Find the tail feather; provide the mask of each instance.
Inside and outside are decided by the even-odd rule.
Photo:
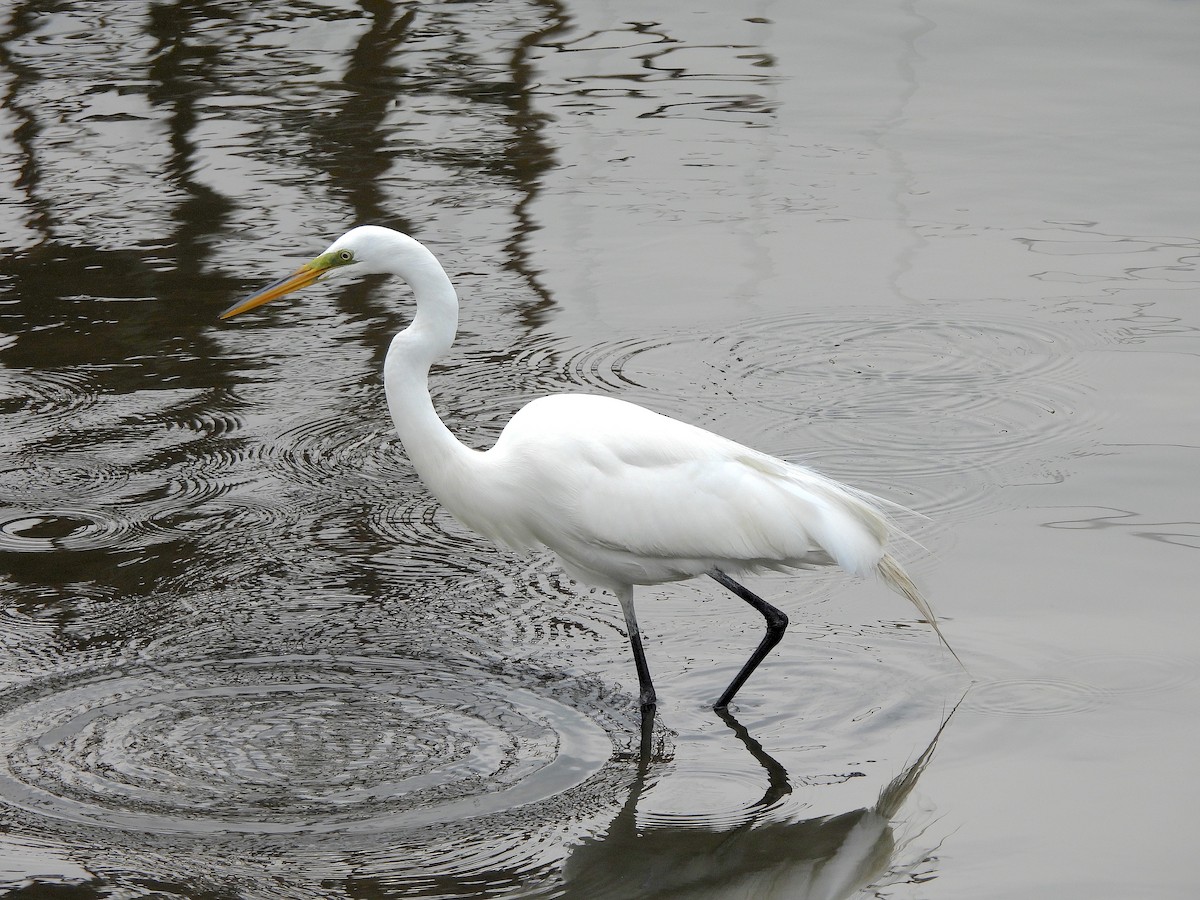
[[[961,666],[965,666],[945,637],[927,600],[923,597],[899,563],[890,555],[885,552],[877,565],[877,571],[887,585],[909,600],[932,627],[941,641]]]

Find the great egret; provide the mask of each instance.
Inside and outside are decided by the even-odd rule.
[[[722,710],[783,635],[788,617],[727,574],[835,565],[858,575],[873,571],[911,602],[949,648],[929,605],[885,546],[894,530],[875,497],[710,432],[612,397],[562,393],[533,400],[515,414],[490,450],[478,451],[459,443],[436,413],[426,384],[430,366],[451,348],[458,323],[458,299],[451,281],[434,255],[417,240],[388,228],[367,225],[350,230],[309,263],[221,313],[226,320],[343,270],[396,275],[412,287],[417,309],[410,326],[394,336],[384,362],[384,382],[390,413],[408,456],[427,488],[459,521],[499,543],[516,549],[549,548],[572,578],[614,592],[623,610],[638,676],[642,711],[651,711],[657,702],[635,615],[632,587],[683,580],[705,573],[756,609],[766,620],[766,635],[714,706]]]

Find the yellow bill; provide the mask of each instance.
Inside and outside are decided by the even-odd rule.
[[[294,273],[279,280],[233,305],[220,314],[220,319],[227,319],[255,308],[294,291],[308,286],[317,281],[326,269],[314,267],[314,263],[306,263]]]
[[[293,273],[273,283],[233,305],[220,314],[220,319],[227,319],[258,307],[266,303],[313,284],[331,270],[354,262],[354,254],[347,250],[334,251],[332,250],[301,266]]]

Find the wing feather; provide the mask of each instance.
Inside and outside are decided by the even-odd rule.
[[[530,403],[514,418],[493,451],[503,457],[507,471],[521,471],[520,481],[539,495],[525,507],[535,519],[539,508],[555,510],[544,522],[530,523],[542,542],[556,550],[549,528],[580,541],[643,558],[747,561],[759,564],[824,564],[832,560],[850,571],[864,573],[878,564],[888,532],[888,522],[871,499],[806,468],[781,461],[704,430],[616,399],[583,395],[557,395]]]

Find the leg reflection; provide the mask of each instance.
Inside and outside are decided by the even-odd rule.
[[[750,735],[747,729],[726,709],[714,710],[767,773],[768,787],[762,798],[750,806],[750,810],[756,814],[763,810],[774,806],[784,797],[792,793],[792,786],[786,770],[780,763],[766,752],[758,741]]]
[[[851,897],[897,868],[901,842],[895,837],[893,820],[931,761],[937,742],[951,718],[947,715],[928,746],[912,764],[883,787],[875,804],[839,814],[797,821],[779,819],[784,800],[793,790],[792,780],[783,765],[769,754],[738,720],[726,712],[720,716],[740,743],[766,773],[767,785],[762,797],[742,807],[741,821],[732,821],[726,814],[717,825],[711,810],[698,811],[694,819],[679,815],[649,819],[650,824],[638,824],[638,805],[643,796],[652,793],[657,782],[649,776],[654,762],[653,715],[643,718],[640,759],[626,799],[604,833],[576,845],[563,871],[563,897],[578,900],[627,900],[634,897],[683,896],[697,900],[747,896],[758,900]]]

